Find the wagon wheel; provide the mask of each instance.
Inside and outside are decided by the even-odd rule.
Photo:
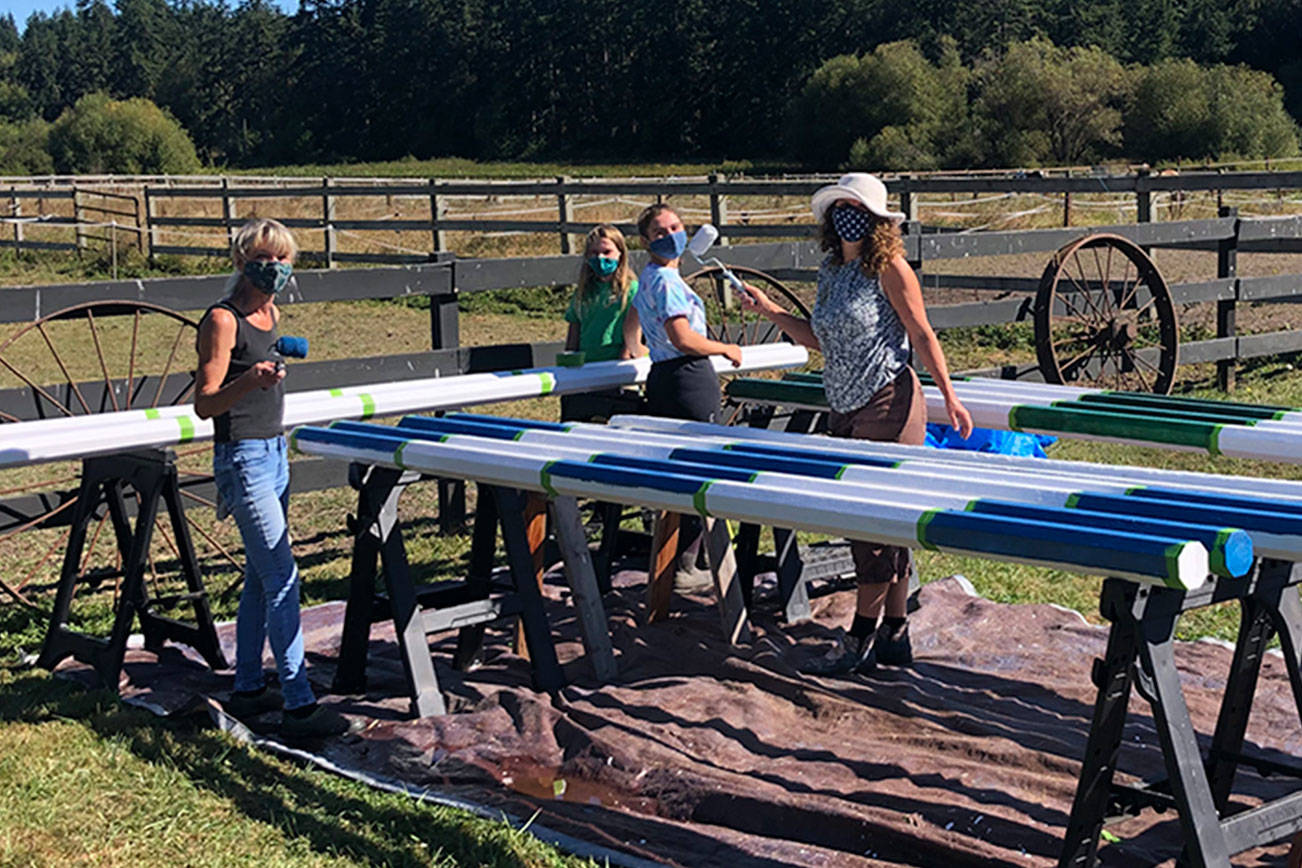
[[[1171,391],[1178,362],[1179,336],[1177,316],[1167,284],[1149,256],[1136,244],[1117,235],[1099,234],[1084,237],[1061,248],[1048,263],[1042,275],[1034,307],[1035,338],[1039,367],[1047,383],[1088,385],[1121,390],[1167,394]]]
[[[754,314],[743,313],[733,288],[718,266],[710,266],[684,278],[705,304],[707,333],[712,339],[739,344],[743,346],[792,341],[775,324]],[[759,270],[740,266],[729,266],[730,270],[741,280],[755,286],[794,314],[809,319],[809,310],[799,297],[777,279]],[[725,424],[733,424],[739,420],[743,408],[728,398],[724,410]]]
[[[0,344],[0,393],[6,400],[0,410],[0,422],[69,417],[180,404],[191,400],[194,386],[193,358],[197,322],[182,314],[154,304],[132,301],[105,301],[80,304],[47,315],[21,327]],[[58,577],[69,532],[67,523],[77,498],[78,467],[73,461],[0,472],[0,555],[11,567],[0,588],[22,603],[32,605],[25,591],[47,589]],[[89,526],[77,586],[121,579],[121,564],[107,510],[101,505]],[[225,542],[233,536],[229,528],[215,526],[212,510],[188,510],[186,518],[200,563],[227,562],[237,570],[243,569]],[[209,444],[177,452],[183,497],[193,505],[211,505],[211,500],[191,489],[210,483]],[[179,550],[161,510],[150,560],[156,595]]]

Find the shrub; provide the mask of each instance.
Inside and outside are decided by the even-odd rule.
[[[47,174],[53,172],[53,161],[48,151],[49,124],[38,117],[21,122],[7,123],[0,120],[0,174],[19,175]]]
[[[200,166],[193,144],[185,130],[172,116],[148,100],[139,98],[116,102],[101,92],[83,96],[69,109],[65,110],[53,124],[50,131],[50,150],[56,170],[62,173],[123,174],[180,173],[196,171]]]

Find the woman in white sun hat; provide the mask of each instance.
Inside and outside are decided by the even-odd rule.
[[[809,321],[792,315],[752,286],[752,298],[741,297],[743,306],[771,320],[796,342],[824,353],[823,381],[830,410],[828,432],[836,436],[922,445],[925,437],[926,407],[919,379],[909,364],[910,346],[926,366],[944,397],[949,421],[966,439],[972,428],[971,417],[954,392],[942,347],[927,319],[918,278],[906,260],[899,225],[905,215],[888,210],[885,184],[869,173],[850,173],[815,193],[810,204],[820,227],[820,245],[827,254],[818,271],[816,301]],[[851,544],[858,582],[856,613],[846,646],[804,668],[808,673],[827,674],[870,671],[876,664],[905,665],[913,662],[906,618],[911,557],[908,548],[857,542]]]

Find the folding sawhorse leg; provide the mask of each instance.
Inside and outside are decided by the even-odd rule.
[[[1096,662],[1094,677],[1099,693],[1059,866],[1091,866],[1097,863],[1098,836],[1108,815],[1134,812],[1145,807],[1177,810],[1186,847],[1181,863],[1196,866],[1228,866],[1230,855],[1302,832],[1302,790],[1227,818],[1224,814],[1237,765],[1249,764],[1300,777],[1302,770],[1243,757],[1240,751],[1265,646],[1273,632],[1279,631],[1296,707],[1302,722],[1302,676],[1299,665],[1302,642],[1302,606],[1297,598],[1302,571],[1296,564],[1263,559],[1248,579],[1212,581],[1194,592],[1144,586],[1114,578],[1104,582],[1100,612],[1112,623],[1105,659]],[[1182,692],[1174,659],[1174,631],[1181,612],[1234,599],[1242,606],[1241,629],[1209,756],[1204,762]],[[1165,781],[1134,787],[1114,784],[1131,685],[1150,703],[1168,775]]]
[[[371,623],[392,616],[416,716],[447,713],[426,639],[428,633],[459,629],[458,646],[454,663],[460,669],[478,657],[485,624],[512,615],[520,615],[535,689],[552,693],[564,685],[537,581],[534,554],[526,527],[526,495],[513,489],[481,485],[474,525],[470,572],[466,581],[442,582],[418,589],[412,579],[397,516],[398,501],[404,488],[422,478],[420,474],[376,466],[353,465],[351,474],[359,490],[352,571],[339,661],[332,690],[337,693],[359,693],[365,691],[367,648]],[[600,679],[614,674],[614,660],[590,562],[567,559],[567,576],[571,581],[588,652]],[[498,594],[491,582],[499,524],[506,549],[512,589]],[[563,507],[565,535],[581,534],[576,509],[567,513]],[[376,558],[382,563],[387,599],[376,596]]]
[[[158,449],[85,459],[51,620],[38,664],[50,670],[69,655],[93,667],[105,686],[117,692],[127,643],[134,622],[138,616],[147,649],[157,653],[168,640],[186,644],[198,651],[213,669],[226,669],[228,664],[221,650],[198,563],[183,512],[174,452]],[[112,631],[107,640],[70,630],[67,626],[89,525],[98,507],[106,502],[122,561],[123,579]],[[144,580],[159,505],[166,505],[179,562],[187,584],[187,592],[170,598],[151,598]],[[196,622],[186,623],[157,613],[158,608],[186,602],[193,604]],[[130,525],[126,495],[128,487],[139,497],[135,529]]]

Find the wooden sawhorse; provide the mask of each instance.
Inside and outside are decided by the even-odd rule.
[[[1182,863],[1194,866],[1227,866],[1230,855],[1286,838],[1302,830],[1302,790],[1251,809],[1226,816],[1235,774],[1240,765],[1302,778],[1302,769],[1246,756],[1241,749],[1266,645],[1278,633],[1295,704],[1302,723],[1302,605],[1297,587],[1302,583],[1302,565],[1262,558],[1247,579],[1217,579],[1194,591],[1179,591],[1109,578],[1101,592],[1101,614],[1112,623],[1105,658],[1095,661],[1093,679],[1099,692],[1059,866],[1091,866],[1097,863],[1098,838],[1107,817],[1134,813],[1145,807],[1177,810],[1186,846]],[[1241,608],[1240,629],[1215,731],[1206,757],[1201,755],[1174,661],[1174,632],[1179,615],[1194,608],[1237,600]],[[1167,779],[1138,786],[1119,785],[1113,782],[1132,684],[1150,706],[1165,762]]]
[[[616,669],[606,620],[574,498],[559,497],[549,501],[543,496],[504,487],[481,485],[475,517],[469,575],[465,581],[446,581],[419,588],[413,583],[398,520],[398,501],[407,486],[424,478],[419,473],[354,463],[349,474],[359,492],[358,511],[352,527],[354,546],[347,605],[333,693],[364,693],[370,624],[392,617],[415,716],[447,713],[425,636],[430,633],[459,629],[455,666],[462,669],[478,656],[486,623],[518,614],[536,689],[554,693],[565,684],[556,655],[539,585],[546,512],[550,508],[587,652],[599,681],[613,677]],[[511,586],[503,590],[493,586],[492,577],[499,525],[506,550]],[[377,558],[382,565],[386,595],[377,593]]]
[[[139,618],[146,649],[157,653],[168,640],[186,644],[197,650],[212,669],[227,669],[182,506],[174,452],[165,448],[83,459],[82,474],[51,619],[37,665],[51,670],[68,655],[92,666],[105,686],[117,692],[127,644],[135,618]],[[73,631],[67,627],[89,525],[102,503],[106,505],[122,560],[122,584],[111,634],[107,639]],[[172,527],[175,552],[187,583],[187,593],[157,598],[151,597],[144,579],[159,506],[165,504]],[[157,610],[188,602],[193,605],[196,621],[190,624],[161,614]],[[135,528],[131,528],[127,499],[128,488],[138,497]]]

